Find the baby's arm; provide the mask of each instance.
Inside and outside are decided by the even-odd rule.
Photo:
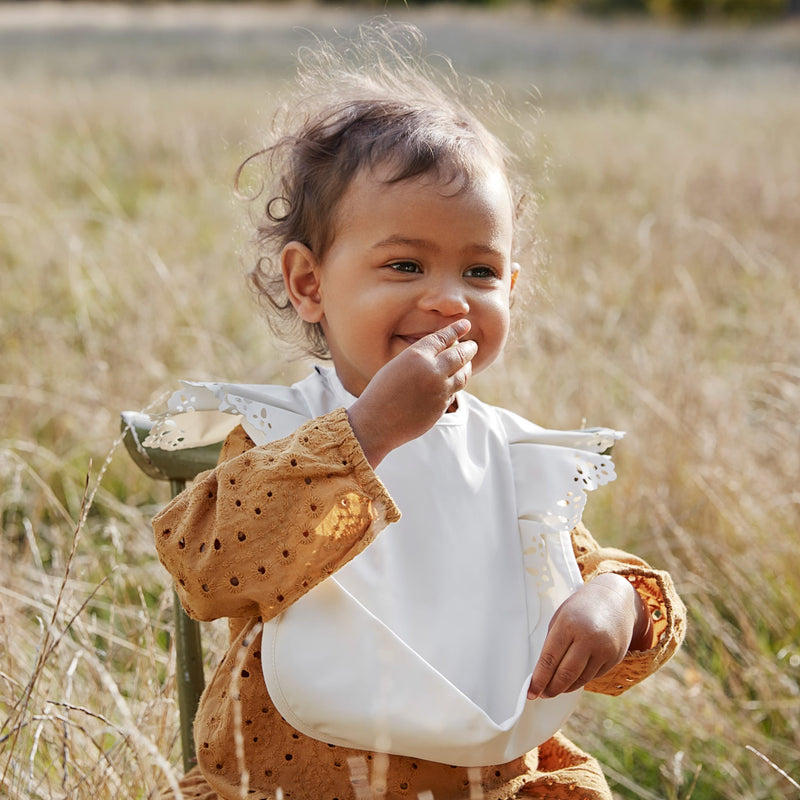
[[[266,445],[244,450],[241,428],[232,433],[225,445],[218,468],[199,476],[192,486],[172,501],[153,521],[157,549],[162,563],[173,576],[179,596],[188,614],[199,619],[256,616],[270,619],[362,551],[388,523],[398,519],[400,514],[367,462],[342,408],[305,424],[289,437]]]
[[[653,673],[671,657],[682,641],[685,629],[685,610],[667,573],[654,570],[641,559],[619,550],[600,547],[582,524],[573,531],[573,546],[585,584],[558,609],[551,623],[541,656],[533,675],[529,695],[549,697],[584,686],[591,691],[618,694]]]

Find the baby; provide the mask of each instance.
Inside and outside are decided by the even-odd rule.
[[[172,399],[173,413],[229,413],[230,428],[217,469],[202,475],[153,520],[158,551],[189,614],[199,619],[230,618],[231,644],[203,696],[195,723],[198,764],[180,783],[185,798],[356,800],[367,798],[612,798],[598,763],[558,732],[583,688],[617,695],[656,670],[672,655],[682,639],[686,615],[668,575],[621,551],[600,547],[579,520],[587,492],[615,477],[607,450],[619,435],[609,430],[551,432],[465,392],[471,376],[489,367],[502,353],[509,331],[511,297],[521,268],[515,260],[518,204],[504,147],[411,52],[419,35],[410,28],[377,24],[341,56],[322,43],[315,70],[303,71],[285,134],[239,169],[265,161],[270,192],[256,226],[260,257],[252,275],[278,333],[331,363],[292,387],[191,383]]]

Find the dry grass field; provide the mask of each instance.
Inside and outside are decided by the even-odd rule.
[[[534,141],[519,163],[539,204],[536,246],[521,253],[529,297],[516,306],[516,331],[504,361],[474,382],[473,391],[551,427],[607,424],[630,432],[616,448],[619,480],[590,501],[589,522],[599,539],[631,549],[672,572],[691,614],[685,649],[659,675],[620,698],[587,697],[568,731],[602,760],[619,798],[769,800],[800,797],[800,265],[800,27],[668,29],[631,21],[605,25],[511,9],[488,12],[433,6],[397,14],[415,21],[461,70],[499,82]],[[121,409],[156,407],[180,377],[285,382],[305,372],[276,349],[245,288],[246,208],[232,195],[232,175],[241,158],[257,147],[278,87],[291,71],[293,51],[314,31],[348,30],[369,12],[302,5],[119,8],[14,4],[0,7],[0,512],[0,797],[19,800],[148,798],[180,764],[169,637],[171,592],[152,547],[148,520],[168,492],[139,474],[116,442]],[[221,642],[221,630],[211,625],[209,642]]]

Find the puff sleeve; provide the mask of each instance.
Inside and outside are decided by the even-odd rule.
[[[261,615],[264,620],[272,618],[367,547],[387,524],[398,519],[400,513],[365,458],[343,408],[303,424],[288,437],[255,448],[240,426],[228,436],[217,468],[198,476],[193,485],[175,498],[153,520],[157,552],[163,565],[172,574],[181,602],[190,616],[203,620]]]

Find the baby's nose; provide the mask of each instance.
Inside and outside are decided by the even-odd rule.
[[[470,307],[464,288],[454,281],[436,281],[427,286],[420,299],[420,307],[426,311],[434,311],[444,316],[452,316],[467,315]]]

